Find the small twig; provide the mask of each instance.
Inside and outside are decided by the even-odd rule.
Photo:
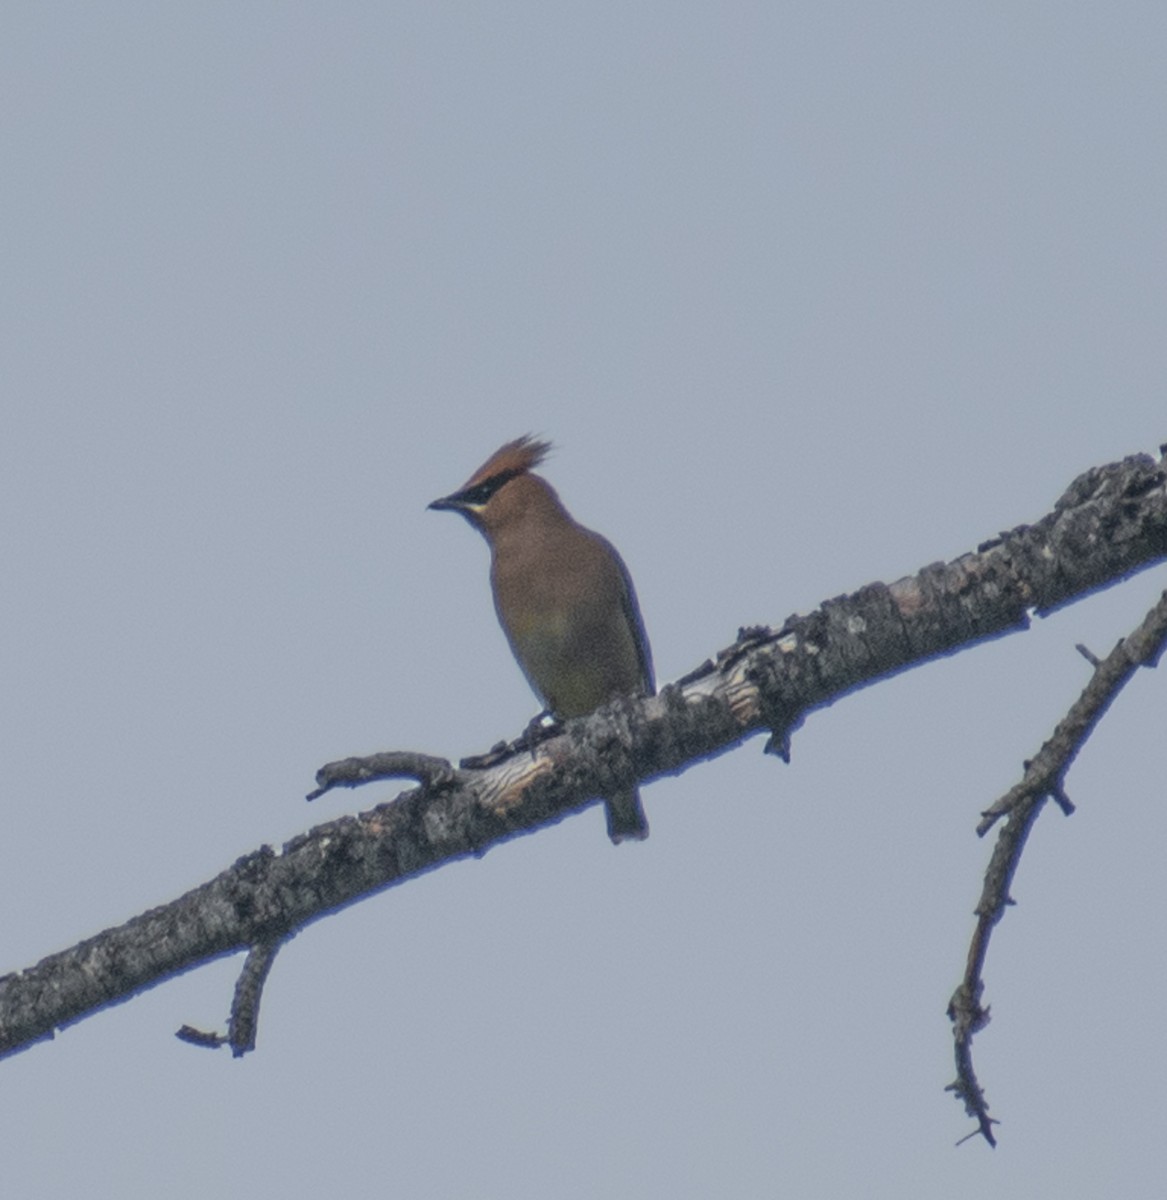
[[[1065,774],[1102,716],[1139,666],[1156,666],[1167,642],[1167,592],[1163,594],[1136,631],[1100,662],[1081,647],[1077,647],[1096,667],[1083,692],[1034,759],[1025,763],[1023,779],[983,813],[976,832],[983,837],[1001,817],[1005,818],[985,876],[982,895],[975,911],[977,922],[970,945],[964,977],[949,1003],[948,1014],[953,1023],[957,1077],[949,1087],[964,1103],[966,1110],[978,1123],[978,1131],[990,1145],[996,1145],[987,1100],[972,1068],[971,1039],[989,1022],[989,1008],[982,1005],[983,969],[993,928],[1013,901],[1009,893],[1028,835],[1045,800],[1053,799],[1067,816],[1075,810],[1064,789]]]
[[[255,1048],[259,1009],[263,988],[277,953],[283,942],[278,939],[256,943],[249,951],[235,989],[228,1026],[228,1037],[234,1057],[240,1057]]]
[[[282,938],[260,941],[252,946],[248,953],[235,988],[226,1035],[197,1029],[185,1024],[176,1033],[176,1037],[190,1044],[205,1048],[217,1048],[229,1043],[236,1058],[255,1049],[259,1009],[263,987],[282,942]]]
[[[372,781],[396,778],[415,778],[428,791],[435,791],[454,782],[458,772],[447,759],[408,751],[387,751],[364,757],[352,757],[326,764],[318,770],[315,777],[318,787],[305,798],[310,801],[317,799],[331,789],[338,786],[355,787]]]
[[[204,1048],[217,1048],[226,1043],[227,1039],[224,1035],[200,1030],[185,1024],[175,1034],[176,1038],[189,1044]]]
[[[1103,661],[1095,660],[1095,671],[1085,689],[1033,760],[1026,763],[1022,780],[983,813],[977,828],[978,836],[984,836],[995,822],[1031,795],[1053,796],[1065,812],[1074,811],[1064,791],[1064,778],[1075,757],[1109,706],[1138,667],[1156,665],[1167,639],[1167,595],[1166,591],[1138,628],[1129,638],[1121,640]]]

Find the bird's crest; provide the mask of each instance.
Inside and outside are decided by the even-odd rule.
[[[495,479],[511,478],[529,471],[541,463],[553,447],[550,442],[537,439],[528,434],[503,445],[473,474],[463,487],[463,492]]]

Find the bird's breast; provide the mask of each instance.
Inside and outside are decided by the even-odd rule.
[[[492,582],[497,613],[515,656],[533,689],[557,717],[583,716],[618,695],[644,692],[646,685],[636,631],[628,617],[623,578],[613,551],[594,535],[573,527],[553,542],[502,543],[496,546],[492,564]]]

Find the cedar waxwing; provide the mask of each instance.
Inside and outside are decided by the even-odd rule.
[[[460,490],[429,505],[431,509],[457,511],[485,536],[491,550],[491,581],[496,611],[513,653],[533,690],[554,717],[561,719],[585,715],[618,695],[650,695],[655,691],[651,655],[631,579],[618,553],[605,539],[575,523],[545,479],[529,472],[547,455],[551,444],[524,436],[501,447],[470,478]],[[636,790],[606,799],[608,833],[613,842],[648,836],[648,824]]]

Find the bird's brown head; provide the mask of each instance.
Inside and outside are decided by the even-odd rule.
[[[459,490],[430,504],[429,509],[458,512],[491,540],[499,529],[525,512],[531,504],[549,500],[558,508],[558,502],[554,492],[544,480],[530,472],[545,458],[552,448],[550,443],[526,435],[499,447]]]

